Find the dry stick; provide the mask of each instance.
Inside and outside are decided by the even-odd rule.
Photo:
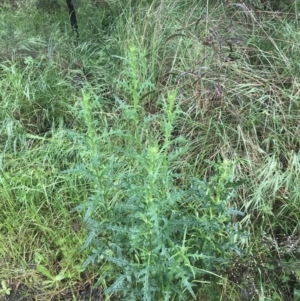
[[[66,0],[66,3],[68,7],[69,13],[70,23],[72,28],[76,33],[77,37],[79,37],[78,23],[77,22],[76,13],[72,0]]]

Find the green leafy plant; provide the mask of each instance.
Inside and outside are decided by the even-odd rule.
[[[7,287],[7,285],[5,281],[3,279],[1,282],[0,295],[1,297],[1,295],[4,296],[10,295],[11,291],[11,288]]]
[[[66,269],[61,269],[58,274],[54,274],[46,267],[47,263],[47,262],[44,257],[44,256],[36,252],[35,255],[36,268],[38,272],[46,278],[46,279],[42,281],[42,286],[43,284],[44,289],[51,288],[58,288],[62,281],[71,278],[72,275],[71,272]]]
[[[190,299],[194,294],[198,300],[238,300],[253,299],[268,300],[299,299],[299,283],[290,285],[293,276],[299,279],[300,156],[299,151],[299,1],[270,1],[250,0],[231,4],[226,1],[133,0],[123,1],[85,0],[78,17],[81,37],[75,42],[70,32],[68,15],[63,6],[48,14],[36,8],[37,0],[21,1],[11,10],[10,0],[2,0],[0,6],[1,39],[0,62],[0,139],[1,143],[0,164],[0,259],[0,299],[9,293],[15,298],[53,299],[62,300],[72,295],[75,300],[96,276],[110,299]],[[247,179],[236,195],[234,178]],[[84,224],[81,213],[69,211],[80,204],[85,213]],[[238,246],[242,239],[243,254],[231,257],[232,253],[240,253]],[[236,208],[240,208],[246,215],[238,218]],[[249,235],[248,240],[239,231],[241,226]],[[76,173],[61,172],[75,167]],[[86,238],[85,251],[79,250]],[[81,267],[86,258],[88,267]],[[38,261],[37,252],[44,258]],[[80,89],[86,91],[81,98]]]
[[[171,300],[176,296],[183,300],[189,295],[196,299],[195,288],[204,281],[203,274],[213,274],[235,252],[239,252],[238,245],[240,235],[237,223],[233,223],[232,216],[242,213],[234,209],[233,203],[234,193],[233,166],[228,160],[214,166],[215,174],[209,181],[190,178],[183,174],[172,172],[173,162],[189,151],[185,140],[172,137],[172,131],[180,111],[175,92],[171,92],[163,102],[163,112],[159,118],[161,131],[160,144],[158,139],[148,139],[147,144],[141,145],[143,134],[148,123],[147,119],[136,127],[136,132],[128,134],[116,132],[98,134],[91,116],[92,109],[89,96],[84,94],[83,111],[88,130],[84,155],[86,162],[75,170],[90,180],[94,192],[88,200],[76,209],[86,210],[85,219],[89,234],[83,248],[92,247],[92,252],[85,265],[100,263],[108,268],[101,275],[99,283],[109,283],[106,294],[122,295],[126,300]],[[115,149],[114,154],[108,156],[106,148],[113,140],[122,135],[133,143]],[[176,180],[186,178],[186,185],[176,185]],[[128,111],[136,109],[122,104],[129,117]]]

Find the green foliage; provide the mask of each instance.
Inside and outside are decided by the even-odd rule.
[[[233,167],[228,160],[215,166],[215,174],[209,182],[192,179],[183,187],[175,185],[176,181],[185,178],[184,174],[172,172],[172,166],[175,159],[187,152],[185,142],[180,139],[172,139],[171,133],[179,111],[179,104],[176,106],[176,94],[172,91],[165,100],[162,115],[160,116],[163,142],[159,144],[148,138],[147,143],[140,144],[146,123],[138,128],[136,132],[125,134],[112,131],[97,134],[96,128],[103,128],[103,124],[97,124],[91,117],[91,107],[89,95],[83,95],[83,112],[88,130],[84,153],[84,163],[75,171],[89,180],[94,192],[85,203],[77,208],[86,211],[84,220],[89,232],[84,248],[93,247],[92,255],[86,260],[86,265],[100,263],[111,266],[99,279],[99,283],[110,282],[106,294],[122,295],[126,300],[171,300],[176,296],[183,301],[188,294],[196,298],[194,288],[203,281],[203,274],[218,270],[235,252],[239,252],[238,243],[241,239],[237,223],[233,222],[232,216],[240,213],[234,209],[233,178]],[[107,156],[105,148],[121,135],[132,143],[116,148],[111,156]],[[131,116],[135,116],[135,103],[132,107],[124,105],[123,109],[127,112],[125,116],[131,120]]]
[[[81,37],[74,41],[64,0],[50,1],[6,1],[1,1],[0,78],[0,231],[0,296],[16,293],[14,287],[30,289],[28,295],[40,300],[84,299],[80,294],[95,277],[106,291],[105,299],[189,299],[195,297],[199,300],[290,300],[285,288],[290,286],[290,275],[299,275],[299,181],[300,175],[299,134],[299,1],[271,1],[249,0],[239,4],[226,1],[145,0],[117,1],[93,0],[75,1]],[[234,183],[236,178],[246,179],[243,183]],[[295,284],[295,298],[300,298]],[[69,212],[80,204],[80,210]],[[85,272],[81,266],[86,259]],[[85,250],[79,250],[85,241]]]
[[[7,287],[5,282],[3,279],[1,282],[2,289],[1,287],[0,291],[0,295],[6,296],[4,295],[10,295],[10,293],[11,289]]]

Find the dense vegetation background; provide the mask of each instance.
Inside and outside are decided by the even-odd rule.
[[[0,145],[0,300],[299,300],[300,251],[299,218],[300,144],[299,1],[217,1],[181,0],[75,1],[80,37],[71,31],[65,1],[61,0],[1,1],[0,24]]]

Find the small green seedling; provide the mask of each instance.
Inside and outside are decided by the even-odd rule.
[[[3,279],[1,282],[0,296],[5,296],[10,295],[11,289],[12,288],[8,288],[6,285],[6,283]]]

